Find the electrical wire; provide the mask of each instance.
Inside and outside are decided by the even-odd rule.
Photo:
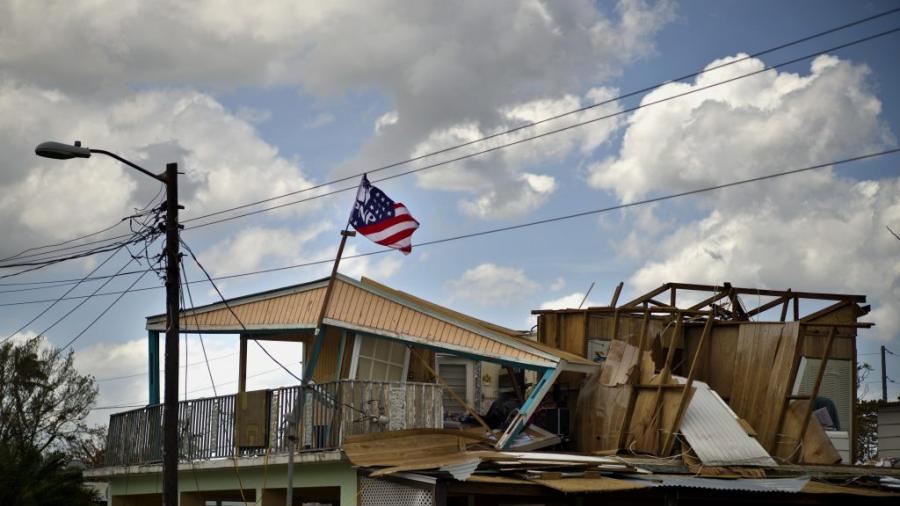
[[[203,340],[203,334],[198,332],[200,342],[204,359],[212,388],[215,396],[218,396],[215,386],[214,380],[206,350]],[[190,284],[187,277],[187,271],[182,258],[180,258],[179,261],[184,281],[185,281],[184,286],[186,290],[190,304],[190,311],[192,312],[195,307],[190,290]],[[199,320],[196,314],[193,314],[196,327],[199,328]],[[187,379],[185,379],[185,384],[187,384]]]
[[[248,330],[242,321],[230,305],[208,272],[198,259],[188,244],[182,240],[180,241],[195,263],[198,266],[214,289],[223,303],[245,332]],[[279,361],[260,343],[256,339],[252,339],[257,345],[271,360],[277,364],[286,372],[303,384],[303,380],[297,376]]]
[[[472,145],[513,133],[564,117],[582,112],[653,90],[667,84],[687,80],[735,64],[824,36],[898,12],[900,8],[895,8],[860,19],[754,53],[747,56],[707,68],[620,95],[616,97],[579,108],[466,142],[403,160],[367,170],[363,172],[330,181],[302,189],[183,220],[186,223],[250,207],[321,188],[360,177],[364,173],[373,173],[404,165],[430,157],[450,152]],[[772,67],[768,67],[761,72],[830,52],[892,33],[898,30],[891,30],[822,51]],[[257,212],[240,214],[228,219],[240,218],[312,199],[305,199],[264,209]],[[572,125],[563,129],[544,133],[541,137],[553,134],[606,118],[605,117]],[[197,228],[229,220],[223,219],[188,228]],[[125,236],[114,236],[94,243],[120,238]],[[480,151],[469,156],[477,156],[491,151]],[[456,158],[443,163],[451,163],[462,158]],[[400,175],[405,175],[416,171],[407,171]],[[626,113],[637,109],[630,109],[621,113]],[[532,140],[539,137],[533,137],[526,140]],[[338,192],[330,192],[326,195],[334,194]]]
[[[825,168],[888,155],[900,152],[900,148],[886,150],[823,163],[796,169],[772,173],[765,175],[656,197],[585,211],[512,225],[438,239],[415,244],[414,248],[429,246],[520,229],[593,215],[602,214],[615,211],[729,188]],[[210,282],[218,281],[271,273],[300,268],[331,263],[334,259],[334,257],[291,265],[215,277],[210,277],[207,271],[203,270]],[[395,250],[388,248],[344,256],[344,260],[366,257],[387,253]],[[53,299],[0,303],[0,307],[5,307],[53,301]],[[134,292],[159,289],[163,287],[156,286],[131,290]],[[85,296],[76,296],[63,299],[67,301],[82,298]],[[105,292],[97,295],[114,295],[122,292]],[[193,281],[197,283],[206,281]]]
[[[95,324],[117,303],[123,298],[125,294],[129,293],[130,289],[134,287],[148,272],[144,272],[124,291],[114,300],[95,318],[80,332],[74,337],[67,342],[64,346],[60,348],[60,351],[64,350],[76,342],[81,337]]]
[[[113,258],[121,249],[121,248],[111,253],[103,262],[98,265],[87,275],[82,278],[63,294],[26,323],[6,337],[0,341],[0,344],[4,343],[20,332],[23,331],[58,304],[61,300],[67,296],[73,291],[87,278],[95,273]]]

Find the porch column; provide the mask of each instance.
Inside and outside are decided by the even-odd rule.
[[[148,405],[155,405],[160,403],[160,387],[159,383],[160,379],[159,374],[160,365],[159,346],[159,332],[151,330],[148,333]]]
[[[242,333],[240,336],[239,359],[239,368],[238,391],[240,393],[246,392],[247,361],[247,343],[248,337]]]

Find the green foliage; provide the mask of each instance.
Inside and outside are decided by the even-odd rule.
[[[21,506],[92,505],[97,498],[95,493],[82,486],[82,472],[77,468],[70,465],[70,459],[60,452],[50,452],[44,455],[34,447],[7,444],[0,441],[0,504]]]
[[[98,446],[99,429],[88,429],[84,423],[98,392],[92,377],[79,374],[74,367],[72,351],[64,356],[37,337],[20,344],[10,341],[0,345],[0,505],[91,505],[94,493],[82,487],[82,475],[80,469],[72,464],[73,456],[89,465],[96,462],[102,453]]]
[[[878,400],[866,400],[858,399],[855,408],[855,414],[854,427],[856,455],[857,460],[865,463],[873,459],[877,453],[877,414]],[[868,363],[862,363],[857,366],[857,385],[865,385],[866,378],[874,370]]]
[[[42,339],[34,338],[17,345],[12,340],[0,346],[0,442],[36,447],[40,452],[67,444],[67,440],[76,439],[82,435],[86,428],[83,421],[96,397],[97,389],[91,376],[80,375],[75,369],[71,350],[64,358],[56,349],[42,345]]]

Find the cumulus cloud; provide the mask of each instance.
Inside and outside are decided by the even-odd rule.
[[[451,291],[451,298],[455,300],[463,300],[482,306],[503,306],[519,300],[534,292],[539,288],[539,284],[528,278],[524,271],[518,268],[501,266],[491,263],[483,263],[475,267],[467,270],[457,279],[446,284]]]
[[[866,293],[876,298],[871,319],[879,324],[873,335],[889,340],[900,330],[900,320],[890,306],[900,296],[900,266],[896,259],[896,241],[884,228],[900,219],[900,179],[890,178],[874,181],[856,181],[828,169],[697,197],[694,201],[696,219],[674,220],[666,216],[664,228],[649,210],[635,215],[632,224],[643,233],[631,236],[621,252],[641,263],[628,284],[639,293],[671,280],[716,284],[726,281],[752,286]],[[896,143],[881,116],[881,104],[870,87],[868,67],[827,55],[813,61],[807,75],[770,71],[759,76],[638,111],[630,117],[620,153],[589,168],[588,183],[616,194],[624,203],[658,192],[680,191],[876,151]],[[644,98],[645,102],[763,67],[763,62],[752,59],[699,79],[694,84],[669,84]],[[713,66],[743,55],[712,62]]]
[[[231,236],[208,247],[200,255],[202,264],[208,265],[213,275],[217,276],[252,271],[262,268],[292,265],[334,258],[337,246],[309,248],[309,244],[326,232],[335,228],[329,222],[321,222],[306,228],[299,229],[252,226],[240,230]],[[401,262],[397,255],[389,253],[379,256],[371,256],[356,258],[349,258],[359,253],[357,244],[350,244],[345,249],[340,272],[354,278],[365,276],[381,279],[388,279],[399,269]],[[330,274],[331,264],[325,263],[310,268],[305,275],[309,280]]]
[[[427,189],[459,191],[475,195],[459,200],[459,210],[470,216],[481,218],[506,218],[524,215],[538,208],[553,194],[557,187],[556,179],[550,175],[525,172],[528,167],[541,167],[553,162],[560,162],[574,152],[586,156],[606,141],[622,125],[619,116],[597,123],[471,158],[434,170],[422,172],[417,175],[419,185]],[[503,122],[495,124],[492,130],[486,130],[480,125],[472,122],[454,125],[435,132],[416,146],[412,156],[419,156],[455,145],[466,143],[525,124],[566,113],[584,106],[610,100],[618,93],[612,88],[594,88],[589,91],[583,99],[573,95],[566,95],[557,99],[539,99],[516,104],[503,109],[500,113]],[[572,115],[559,122],[550,122],[474,145],[465,151],[453,152],[452,157],[493,148],[552,131],[567,125],[578,123],[619,111],[621,107],[616,103],[608,104]]]
[[[543,302],[540,307],[542,309],[567,309],[578,308],[582,303],[585,298],[584,293],[575,292],[555,299]],[[584,303],[581,307],[586,307],[601,306],[602,304],[589,298]]]
[[[161,172],[166,162],[178,159],[182,172],[181,202],[186,206],[185,217],[218,210],[311,185],[297,162],[280,156],[277,149],[259,138],[252,125],[224,108],[217,100],[206,94],[188,90],[143,91],[109,102],[81,98],[56,90],[10,81],[0,82],[0,127],[5,133],[0,140],[0,149],[5,155],[0,164],[0,210],[4,216],[4,252],[17,247],[16,239],[24,237],[32,244],[91,232],[114,223],[148,201],[157,191],[158,185],[114,160],[97,154],[86,160],[63,162],[39,158],[33,155],[33,146],[44,140],[55,139],[70,142],[77,139],[92,147],[112,150],[150,169]],[[311,208],[295,205],[280,212],[294,217]]]

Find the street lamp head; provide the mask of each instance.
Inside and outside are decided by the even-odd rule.
[[[55,159],[88,158],[91,156],[91,152],[87,147],[82,147],[80,141],[75,141],[74,145],[70,145],[57,142],[43,142],[36,147],[35,152],[38,156]]]

